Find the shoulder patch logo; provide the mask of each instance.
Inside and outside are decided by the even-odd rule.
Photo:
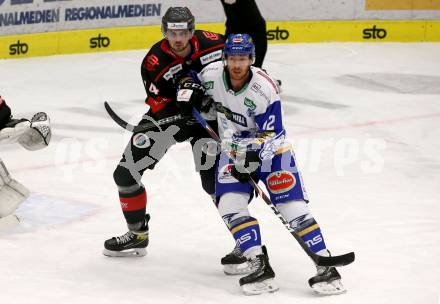
[[[244,101],[244,105],[248,107],[250,110],[254,111],[256,109],[256,105],[255,105],[254,101],[253,101],[250,99],[246,97],[245,97]]]
[[[220,36],[218,34],[210,32],[204,31],[203,30],[203,35],[208,39],[215,41],[220,39]]]
[[[206,90],[213,89],[214,87],[214,81],[208,81],[204,83],[203,84],[203,85]]]
[[[149,55],[146,59],[146,64],[145,62],[146,68],[147,70],[151,72],[154,71],[159,64],[159,59],[156,55],[152,54],[153,55]]]

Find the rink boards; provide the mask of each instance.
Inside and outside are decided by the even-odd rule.
[[[308,43],[331,42],[440,42],[440,20],[385,21],[375,20],[367,21],[303,21],[267,22],[267,36],[269,43]],[[159,25],[151,26],[137,26],[118,28],[106,28],[42,33],[8,36],[0,36],[0,58],[4,59],[19,58],[65,54],[91,53],[95,52],[146,49],[163,37]],[[211,23],[207,24],[198,24],[197,28],[223,33],[225,25],[218,23]]]

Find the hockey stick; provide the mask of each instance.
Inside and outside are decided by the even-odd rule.
[[[144,132],[158,128],[161,126],[186,120],[192,118],[192,116],[184,116],[179,114],[155,121],[151,119],[152,121],[144,124],[135,126],[125,121],[117,114],[116,114],[107,101],[105,100],[104,105],[107,112],[112,119],[114,121],[120,126],[125,129],[133,133]]]
[[[327,257],[318,255],[312,251],[310,249],[307,245],[288,223],[270,199],[257,183],[251,178],[249,182],[257,193],[262,197],[265,202],[272,210],[277,216],[291,234],[297,241],[303,249],[316,265],[321,266],[342,266],[347,265],[353,262],[355,258],[354,252],[349,253],[337,256],[333,256]],[[221,143],[221,140],[217,133],[210,127],[206,121],[197,110],[193,108],[192,113],[194,117],[207,131],[211,136],[211,137],[219,143]],[[230,159],[233,159],[230,153],[226,150],[221,150],[228,155]]]

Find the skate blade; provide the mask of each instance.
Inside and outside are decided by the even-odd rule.
[[[347,291],[343,285],[342,284],[340,280],[335,280],[329,283],[325,282],[315,283],[312,287],[313,290],[320,295],[336,295],[345,293]]]
[[[247,274],[251,273],[252,270],[250,266],[246,261],[245,263],[237,264],[231,264],[223,265],[223,270],[226,275],[240,275]]]
[[[253,283],[245,284],[241,286],[243,291],[245,295],[257,295],[265,293],[271,293],[275,292],[280,289],[279,288],[275,283],[273,279],[268,279],[261,282],[257,282]]]
[[[131,249],[124,251],[113,251],[106,249],[103,250],[103,254],[106,256],[111,257],[142,257],[146,255],[147,253],[146,249],[144,248],[133,248],[135,249]]]

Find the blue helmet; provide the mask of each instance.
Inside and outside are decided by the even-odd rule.
[[[226,59],[228,56],[241,55],[248,55],[251,59],[255,59],[255,47],[251,37],[247,34],[230,34],[227,39],[224,48],[224,55]]]

